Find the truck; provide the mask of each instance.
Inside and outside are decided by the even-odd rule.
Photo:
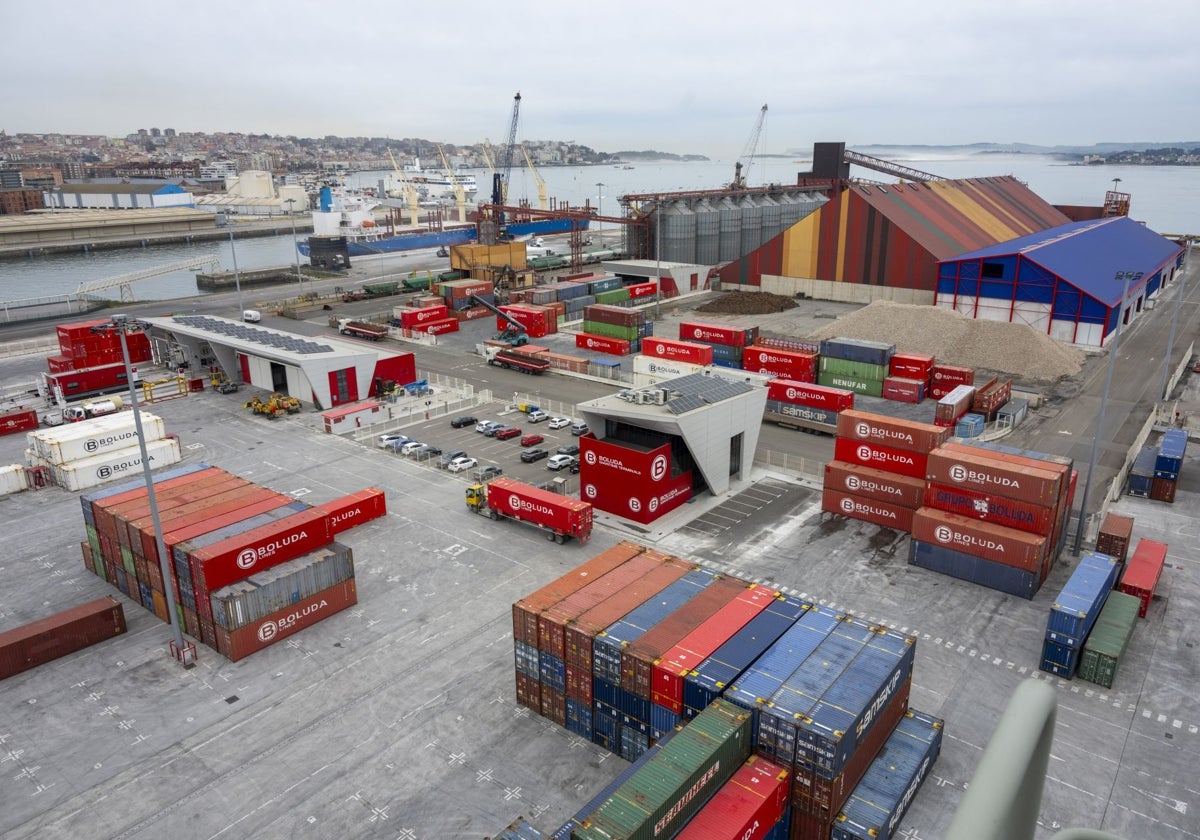
[[[543,374],[550,368],[550,362],[530,355],[519,353],[509,349],[485,346],[486,357],[488,364],[529,374]]]
[[[123,402],[119,396],[112,396],[102,400],[96,400],[67,406],[58,411],[49,412],[43,419],[47,426],[52,426],[81,421],[88,419],[118,412],[123,408]]]
[[[338,329],[341,334],[353,336],[375,341],[385,338],[388,334],[388,328],[381,325],[349,319],[338,319]]]
[[[583,544],[590,538],[593,524],[593,509],[589,502],[564,496],[504,477],[498,477],[488,482],[473,484],[466,489],[466,503],[469,511],[488,516],[493,520],[510,519],[533,525],[546,532],[547,539],[562,544],[570,537]]]

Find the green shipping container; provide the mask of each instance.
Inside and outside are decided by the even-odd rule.
[[[571,840],[660,840],[674,836],[747,759],[751,751],[751,717],[748,711],[718,698],[692,720],[577,827],[572,831]]]
[[[1115,591],[1110,593],[1083,647],[1078,674],[1081,679],[1109,688],[1113,686],[1120,661],[1132,636],[1138,617],[1140,601],[1137,597]]]
[[[819,373],[818,378],[818,384],[825,386],[839,388],[870,396],[881,397],[883,386],[882,380],[865,379],[834,373]]]
[[[889,375],[888,366],[871,364],[829,357],[822,355],[819,359],[819,374],[834,374],[856,379],[877,381],[881,382]]]
[[[627,327],[589,320],[584,320],[583,325],[583,331],[596,335],[632,341],[638,339],[638,326]]]
[[[120,550],[122,565],[126,572],[131,575],[136,575],[136,569],[132,552],[129,548],[122,546]]]
[[[596,293],[595,297],[597,303],[602,304],[614,305],[629,299],[630,295],[629,290],[624,288]]]

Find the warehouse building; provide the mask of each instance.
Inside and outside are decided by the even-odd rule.
[[[766,402],[766,389],[750,381],[739,381],[697,373],[635,390],[627,390],[578,405],[589,432],[580,438],[580,495],[597,509],[644,525],[654,521],[705,490],[717,496],[728,491],[732,481],[749,478]]]
[[[45,206],[57,209],[103,209],[107,210],[152,209],[195,206],[195,198],[189,190],[176,183],[131,183],[127,181],[91,183],[68,182],[42,193]]]
[[[966,253],[938,263],[936,304],[975,318],[1023,323],[1058,340],[1094,347],[1104,347],[1120,323],[1127,324],[1151,304],[1161,288],[1171,283],[1183,265],[1184,248],[1124,216],[1070,223]],[[1121,300],[1127,274],[1130,278],[1127,297]]]
[[[232,381],[291,396],[325,409],[356,402],[378,394],[385,380],[406,386],[416,380],[414,354],[332,337],[306,337],[221,317],[197,315],[178,315],[167,318],[148,318],[158,361],[173,366],[187,365],[192,371],[205,371],[214,366]]]

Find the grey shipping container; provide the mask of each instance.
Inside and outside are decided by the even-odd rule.
[[[212,593],[210,597],[214,623],[223,628],[232,631],[281,609],[299,600],[303,600],[343,582],[354,578],[353,558],[351,548],[334,542],[327,547],[267,569]]]

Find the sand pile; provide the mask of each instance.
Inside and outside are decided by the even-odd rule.
[[[897,352],[912,352],[933,355],[939,362],[994,371],[1024,380],[1049,381],[1076,374],[1081,369],[1085,356],[1081,350],[1059,342],[1023,324],[972,319],[946,308],[876,301],[863,308],[847,314],[806,337],[811,340],[839,337],[881,341],[895,344]]]

